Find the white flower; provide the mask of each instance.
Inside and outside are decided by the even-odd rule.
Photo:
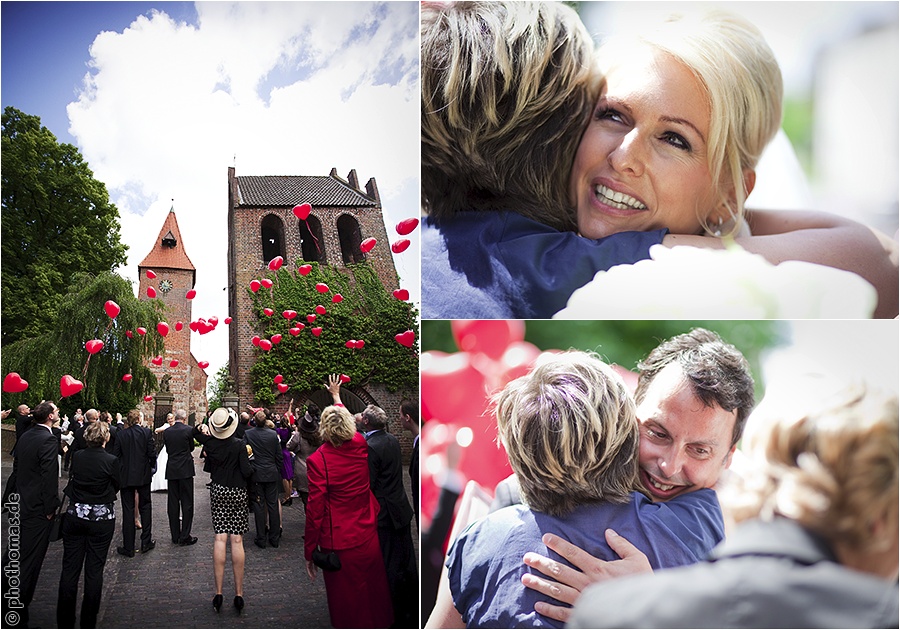
[[[877,293],[873,286],[856,274],[812,263],[788,261],[774,266],[761,256],[749,253],[732,243],[726,250],[712,250],[684,246],[668,248],[658,244],[650,248],[650,259],[631,265],[621,265],[597,273],[592,281],[574,292],[563,310],[554,315],[554,319],[802,319],[819,318],[848,319],[871,318],[877,302]]]

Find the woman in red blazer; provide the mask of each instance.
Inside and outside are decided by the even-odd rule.
[[[363,435],[358,433],[352,415],[342,406],[330,406],[322,411],[319,430],[324,443],[307,459],[309,495],[306,511],[305,538],[305,555],[308,575],[313,581],[318,569],[312,561],[312,553],[318,547],[325,551],[336,551],[342,566],[338,571],[324,571],[324,576],[331,623],[336,628],[388,628],[393,622],[391,599],[377,533],[378,502],[370,490],[367,443]]]

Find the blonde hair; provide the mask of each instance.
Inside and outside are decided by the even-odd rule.
[[[525,503],[534,510],[560,516],[570,512],[580,503],[601,501],[626,502],[637,481],[638,426],[633,401],[620,377],[593,353],[570,351],[552,357],[535,367],[530,373],[511,382],[493,398],[500,438],[518,478]]]
[[[784,406],[773,406],[766,416],[753,415],[754,431],[745,438],[745,450],[750,459],[747,472],[723,495],[723,504],[730,508],[736,521],[757,517],[767,519],[777,515],[793,519],[832,543],[842,543],[865,553],[887,548],[884,538],[872,537],[873,525],[882,520],[895,541],[898,533],[898,396],[856,384],[818,403],[805,413],[779,413]]]
[[[103,446],[110,434],[109,426],[104,422],[94,422],[86,425],[83,436],[86,443],[89,447],[96,447]]]
[[[136,409],[133,409],[128,412],[124,421],[124,426],[129,427],[139,424],[143,418],[143,413]]]
[[[596,99],[600,79],[593,58],[593,42],[577,14],[570,8],[558,2],[479,2],[421,3],[422,139],[422,206],[435,219],[450,217],[462,210],[510,210],[560,230],[576,230],[575,212],[569,201],[568,180],[575,153]]]
[[[777,133],[782,121],[783,80],[780,68],[771,49],[758,29],[745,19],[725,11],[711,10],[682,15],[670,15],[657,29],[635,36],[614,37],[600,47],[597,54],[602,67],[614,62],[616,54],[627,54],[627,46],[642,42],[670,55],[692,72],[705,89],[711,116],[707,146],[709,168],[720,202],[734,220],[742,217],[748,191],[744,181],[744,170],[754,170],[764,149]],[[711,234],[718,226],[708,224],[708,209],[698,208],[700,224]],[[624,46],[623,52],[613,52]],[[736,220],[734,230],[740,226]]]
[[[329,406],[322,411],[318,429],[320,438],[336,447],[352,439],[356,432],[356,426],[353,417],[345,407]]]

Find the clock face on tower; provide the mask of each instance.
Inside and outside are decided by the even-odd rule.
[[[159,285],[159,289],[164,293],[168,293],[172,289],[173,285],[171,281],[167,279],[162,279]]]

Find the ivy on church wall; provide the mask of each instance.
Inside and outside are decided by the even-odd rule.
[[[415,397],[418,391],[418,312],[411,304],[399,300],[386,290],[371,265],[364,262],[340,268],[301,261],[297,264],[311,264],[311,271],[305,276],[286,265],[277,271],[268,271],[259,279],[268,278],[274,283],[270,288],[261,287],[255,293],[247,287],[258,323],[257,334],[263,339],[270,340],[279,333],[282,339],[267,351],[259,347],[250,347],[257,357],[250,371],[256,401],[271,406],[280,394],[273,380],[279,373],[290,389],[286,395],[322,388],[330,373],[349,375],[351,387],[380,383],[390,392],[404,391]],[[394,336],[412,329],[417,337],[411,349],[397,342]],[[348,340],[363,340],[363,348],[347,348]],[[296,335],[289,333],[294,324],[303,324],[303,329]],[[285,318],[283,312],[293,310],[298,314],[292,319]],[[326,284],[329,290],[323,294],[316,287],[320,284]],[[317,314],[316,306],[324,307],[325,314]],[[313,334],[313,328],[322,328],[318,337]],[[337,303],[332,300],[337,293],[343,298]],[[315,315],[315,322],[308,321],[309,315]],[[265,308],[271,309],[272,315],[266,315]]]

